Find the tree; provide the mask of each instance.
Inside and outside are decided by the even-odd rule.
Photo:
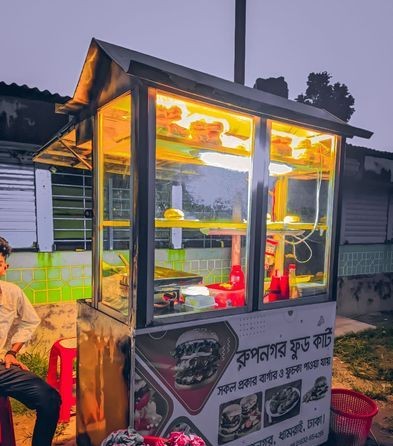
[[[348,122],[355,110],[354,105],[355,100],[348,90],[348,87],[344,84],[337,82],[333,84],[330,81],[332,76],[325,71],[320,73],[310,73],[307,82],[307,88],[305,94],[300,94],[296,99],[296,101],[325,109],[342,120]]]
[[[281,76],[276,78],[271,77],[269,78],[257,78],[254,85],[254,88],[280,96],[285,97],[283,98],[288,98],[288,85],[284,77]]]

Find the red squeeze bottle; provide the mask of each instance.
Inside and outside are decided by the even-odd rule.
[[[269,293],[268,298],[268,302],[273,302],[279,300],[281,296],[280,276],[278,276],[278,271],[276,270],[274,275],[271,277],[271,281]]]
[[[229,279],[230,282],[235,289],[243,289],[245,286],[245,281],[244,274],[242,270],[241,265],[233,265],[230,272]]]
[[[289,299],[290,291],[289,281],[289,277],[288,274],[284,274],[286,275],[281,276],[280,281],[280,287],[281,295],[281,299]]]

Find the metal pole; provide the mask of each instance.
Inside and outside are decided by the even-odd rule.
[[[236,0],[235,13],[235,47],[234,70],[234,81],[244,85],[245,81],[245,51],[246,29],[246,0]]]

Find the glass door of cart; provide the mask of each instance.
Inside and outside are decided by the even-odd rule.
[[[250,206],[250,190],[256,117],[159,90],[154,90],[155,104],[155,181],[154,284],[153,317],[157,320],[166,320],[170,317],[233,309],[245,309],[248,301],[247,288]]]
[[[280,303],[288,306],[290,301],[294,303],[305,298],[329,298],[330,274],[332,265],[331,258],[331,242],[336,163],[337,136],[328,133],[274,121],[271,125],[268,201],[266,220],[267,231],[264,270],[264,289],[263,304]]]

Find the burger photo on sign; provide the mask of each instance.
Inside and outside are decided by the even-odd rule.
[[[244,435],[252,431],[257,430],[261,427],[261,410],[259,407],[258,394],[252,394],[241,399],[240,404],[242,411],[242,420],[239,433]]]
[[[245,396],[229,402],[225,403],[220,406],[218,444],[226,443],[247,435],[261,429],[262,409],[262,392],[257,392],[257,393]]]
[[[220,443],[231,441],[234,439],[240,427],[242,419],[242,409],[240,404],[230,404],[224,408],[221,414],[219,431],[220,435]]]
[[[221,346],[215,332],[205,329],[194,329],[182,333],[177,340],[175,350],[172,354],[176,361],[175,374],[175,387],[179,389],[194,389],[205,385],[213,380],[217,372],[219,361],[221,358]]]

